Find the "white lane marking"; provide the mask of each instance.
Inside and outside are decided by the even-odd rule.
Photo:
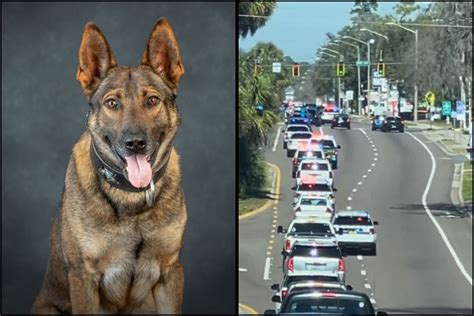
[[[376,152],[375,151],[374,156],[378,156],[378,153]]]
[[[379,159],[376,157],[372,160],[377,161]]]
[[[375,145],[371,142],[370,142],[372,147],[376,148],[375,147]]]
[[[372,304],[376,304],[376,300],[374,298],[370,298],[370,300]]]
[[[352,191],[355,193],[356,191],[357,193],[357,189],[355,187]]]
[[[274,143],[274,145],[272,151],[275,152],[277,144],[278,144],[278,140],[281,132],[281,127],[279,127],[277,133]]]
[[[426,212],[441,236],[451,254],[459,269],[463,275],[472,287],[472,278],[467,272],[461,261],[452,246],[443,230],[437,221],[432,214],[427,204],[427,196],[436,171],[436,161],[433,154],[426,145],[410,132],[405,132],[409,135],[415,139],[428,153],[430,157],[432,162],[432,166],[429,178],[424,192],[422,196],[422,203]]]
[[[372,163],[371,166],[374,167],[375,165],[375,163]]]
[[[357,260],[362,260],[363,258],[363,256],[361,255],[357,255]]]
[[[351,210],[351,206],[347,206],[346,208],[347,210]]]
[[[367,178],[367,175],[364,175],[361,177],[366,178]]]
[[[372,170],[370,169],[366,170],[370,173]]]
[[[319,127],[320,134],[323,135],[324,135],[323,128],[321,127]]]
[[[248,272],[248,269],[243,268],[239,268],[239,272]]]
[[[371,296],[374,296],[374,293],[370,293]]]
[[[264,273],[263,278],[265,280],[270,280],[269,273],[270,275],[270,266],[272,258],[271,257],[267,257],[265,263]]]
[[[350,195],[347,199],[350,201],[351,199],[352,201],[352,197]]]
[[[366,271],[365,270],[361,270],[361,275],[366,275]]]
[[[361,264],[361,267],[364,267],[364,264]]]
[[[358,185],[361,185],[362,183],[362,181],[358,182]]]
[[[366,283],[365,282],[364,287],[367,289],[371,289],[371,288],[370,284]]]

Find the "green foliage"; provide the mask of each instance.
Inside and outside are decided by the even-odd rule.
[[[245,15],[264,16],[269,17],[274,11],[276,7],[276,0],[270,0],[268,1],[239,1],[239,15]],[[257,29],[262,27],[267,23],[268,18],[249,17],[239,17],[239,35],[244,38],[249,34],[253,36],[257,30]]]

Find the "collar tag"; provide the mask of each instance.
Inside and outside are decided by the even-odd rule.
[[[149,189],[145,191],[147,205],[150,207],[153,206],[156,200],[156,196],[157,196],[155,187],[153,179],[152,180],[150,183],[150,187]]]

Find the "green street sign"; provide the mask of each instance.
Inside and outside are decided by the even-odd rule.
[[[369,62],[367,61],[360,61],[356,62],[356,65],[359,66],[368,66],[369,64]]]
[[[442,102],[442,115],[447,116],[449,116],[451,113],[451,101],[447,100],[443,101]]]

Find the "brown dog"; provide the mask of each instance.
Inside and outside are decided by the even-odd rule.
[[[86,25],[80,47],[77,77],[91,106],[87,121],[87,129],[75,145],[67,168],[61,209],[52,226],[49,261],[43,284],[32,309],[32,313],[68,313],[81,314],[106,313],[180,313],[183,297],[183,271],[179,258],[187,216],[182,188],[178,155],[172,145],[180,120],[175,98],[179,79],[184,72],[176,39],[171,28],[165,19],[161,18],[156,24],[149,38],[141,63],[138,67],[119,67],[105,37],[93,22]]]

